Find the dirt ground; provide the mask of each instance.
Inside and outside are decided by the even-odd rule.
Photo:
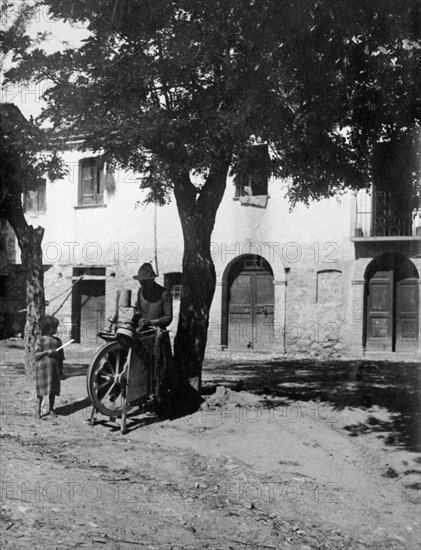
[[[1,532],[3,549],[61,549],[76,548],[131,549],[251,549],[306,550],[419,549],[420,534],[419,365],[366,363],[356,361],[329,363],[307,359],[215,353],[207,358],[204,370],[204,405],[196,414],[173,421],[153,422],[146,417],[132,417],[125,435],[104,418],[93,427],[87,421],[91,411],[86,392],[86,369],[94,351],[76,345],[67,353],[62,394],[56,401],[58,417],[35,420],[35,393],[25,380],[22,349],[1,343]]]

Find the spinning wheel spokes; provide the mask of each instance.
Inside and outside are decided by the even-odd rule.
[[[155,347],[158,341],[155,329],[152,334],[147,334],[137,338],[141,345],[127,346],[127,342],[120,339],[112,340],[107,336],[108,343],[97,352],[90,365],[87,375],[87,389],[89,397],[93,406],[91,418],[91,423],[94,423],[95,411],[111,418],[121,418],[121,432],[125,432],[127,415],[130,409],[137,405],[159,413],[168,403],[167,379],[171,361],[171,350],[165,350],[163,355],[157,355],[159,361],[155,361],[154,355]],[[142,340],[150,340],[149,345]]]
[[[120,379],[126,365],[128,357],[128,352],[122,348],[118,342],[111,342],[98,351],[89,368],[87,376],[87,386],[88,394],[94,407],[101,413],[107,416],[113,417],[117,417],[121,416],[123,409],[123,395],[124,389]]]

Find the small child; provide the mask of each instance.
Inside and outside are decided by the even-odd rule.
[[[63,376],[63,367],[64,355],[63,350],[55,351],[58,348],[62,346],[61,340],[55,336],[59,322],[54,316],[47,316],[40,322],[41,338],[36,342],[35,355],[37,362],[35,375],[36,389],[38,404],[38,409],[36,415],[37,420],[41,417],[41,407],[43,396],[49,396],[49,410],[48,414],[54,417],[57,416],[54,410],[55,395],[60,396],[60,381]]]

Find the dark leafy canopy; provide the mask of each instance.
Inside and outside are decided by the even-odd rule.
[[[16,17],[11,22],[8,16],[8,12],[14,9],[14,3],[5,1],[0,4],[0,13],[2,24],[0,31],[0,51],[2,55],[2,62],[3,60],[3,56],[12,51],[17,55],[25,53],[26,49],[30,46],[31,42],[30,38],[26,34],[26,24],[29,18],[33,17],[33,9],[26,4],[22,4],[22,6]]]
[[[269,142],[276,160],[269,165],[272,172],[293,179],[289,194],[292,201],[313,199],[333,194],[349,186],[357,189],[370,183],[373,145],[380,141],[396,141],[412,132],[419,123],[421,110],[421,13],[420,0],[57,0],[45,0],[52,15],[59,19],[86,24],[92,35],[78,48],[48,55],[38,48],[25,55],[18,54],[21,65],[9,73],[10,79],[49,79],[52,84],[46,94],[48,105],[43,116],[55,125],[85,135],[87,148],[104,151],[105,156],[146,175],[142,185],[151,189],[153,199],[163,201],[176,176],[189,170],[204,171],[218,159],[229,160],[237,172],[248,143]]]
[[[49,139],[49,132],[42,130],[26,119],[15,105],[3,102],[0,106],[0,208],[5,198],[10,194],[19,197],[24,192],[37,189],[45,180],[46,174],[51,179],[55,179],[63,174],[63,166],[53,151]],[[0,14],[2,25],[0,29],[0,66],[2,70],[8,56],[15,60],[21,58],[33,44],[37,44],[45,38],[45,34],[39,33],[35,39],[26,35],[27,27],[35,13],[36,7],[35,3],[22,2],[19,6],[16,2],[5,1],[0,4]]]
[[[9,195],[19,196],[26,191],[35,190],[44,180],[47,173],[51,180],[61,176],[63,168],[59,159],[52,153],[42,153],[48,143],[46,135],[25,119],[16,106],[11,104],[0,104],[0,162],[1,166],[0,175],[0,215],[2,215],[1,206],[5,198]]]

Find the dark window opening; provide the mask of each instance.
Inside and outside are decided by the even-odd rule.
[[[264,196],[268,195],[268,182],[271,172],[270,163],[270,159],[267,145],[256,145],[250,147],[240,160],[238,171],[234,177],[235,189],[235,197],[250,196]]]

